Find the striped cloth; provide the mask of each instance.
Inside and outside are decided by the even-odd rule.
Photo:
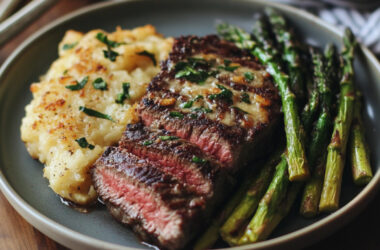
[[[380,56],[380,4],[375,4],[370,10],[359,10],[352,7],[342,7],[326,4],[320,1],[296,0],[276,0],[274,1],[290,4],[299,7],[301,7],[317,15],[322,19],[342,29],[346,26],[350,28],[357,37],[358,40],[374,52],[378,56]]]

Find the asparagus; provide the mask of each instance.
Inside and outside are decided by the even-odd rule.
[[[288,71],[290,79],[290,84],[291,88],[296,95],[298,100],[301,102],[305,99],[304,80],[305,80],[303,75],[302,64],[300,53],[301,48],[294,34],[290,29],[284,17],[272,8],[268,8],[265,10],[268,17],[275,35],[277,41],[278,41],[282,48],[283,57],[282,58],[287,64]]]
[[[260,200],[264,194],[273,175],[274,169],[279,160],[280,153],[281,151],[277,150],[270,158],[270,159],[262,168],[257,176],[253,179],[248,177],[246,181],[250,184],[249,188],[244,188],[244,195],[240,201],[231,214],[220,229],[220,233],[224,241],[225,241],[231,245],[237,245],[239,238],[239,231],[248,220],[252,216],[256,209]]]
[[[369,154],[367,145],[365,140],[363,124],[361,114],[361,93],[357,91],[356,97],[352,124],[350,138],[349,149],[353,179],[354,183],[357,185],[365,185],[369,183],[373,176],[369,159]]]
[[[281,95],[284,118],[285,129],[287,141],[287,156],[289,172],[289,179],[292,181],[308,179],[309,174],[303,140],[304,132],[298,113],[298,109],[296,101],[296,97],[291,90],[289,84],[289,77],[282,71],[280,59],[275,49],[270,49],[271,47],[269,43],[265,43],[264,48],[253,41],[248,33],[234,26],[224,23],[217,26],[218,33],[224,38],[235,43],[239,47],[243,49],[247,49],[263,63],[274,79]],[[266,32],[262,32],[257,38],[264,37]],[[260,23],[258,21],[258,27],[260,27]],[[259,32],[260,28],[255,30]],[[260,29],[265,31],[266,29]]]
[[[346,148],[350,130],[351,123],[353,115],[354,96],[355,96],[353,80],[354,80],[354,71],[353,66],[354,52],[357,46],[355,38],[350,29],[347,28],[343,37],[344,47],[342,52],[343,66],[343,74],[340,83],[340,96],[338,110],[338,114],[334,122],[334,127],[331,140],[328,149],[326,168],[324,182],[319,207],[320,212],[329,212],[338,209],[339,203],[341,185],[344,163],[345,165]]]
[[[323,56],[313,49],[311,52],[314,64],[318,65],[313,72],[317,82],[318,90],[320,94],[320,100],[321,111],[311,135],[310,147],[308,149],[308,156],[309,166],[314,168],[311,179],[306,183],[301,202],[300,213],[306,217],[312,217],[316,215],[318,211],[318,206],[322,189],[323,178],[326,155],[325,149],[327,148],[332,127],[332,115],[333,95],[332,88],[336,79],[335,75],[337,71],[336,54],[335,47],[331,44],[326,46],[325,52],[326,64],[324,67]]]
[[[239,245],[254,242],[265,239],[272,231],[281,219],[278,213],[279,205],[283,202],[286,195],[289,181],[287,171],[287,161],[285,155],[282,155],[280,163],[276,166],[276,170],[273,178],[263,198],[261,199],[256,212],[253,218],[248,225],[238,243]]]

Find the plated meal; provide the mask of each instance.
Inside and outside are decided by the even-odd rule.
[[[253,34],[226,23],[219,24],[217,30],[220,36],[210,35],[201,37],[193,35],[174,38],[164,38],[150,25],[129,30],[117,29],[113,34],[98,29],[85,34],[69,30],[59,45],[59,57],[39,82],[31,85],[33,100],[26,108],[26,115],[21,126],[21,135],[31,156],[45,164],[44,175],[49,181],[50,186],[59,196],[76,204],[90,206],[99,197],[115,218],[131,227],[142,240],[162,248],[177,249],[192,247],[199,249],[210,248],[220,238],[231,246],[247,244],[265,240],[287,214],[292,206],[299,206],[294,200],[301,195],[301,215],[308,217],[338,209],[342,172],[346,157],[352,168],[355,183],[363,185],[370,181],[372,174],[361,120],[360,95],[354,88],[352,61],[357,44],[350,31],[346,32],[343,49],[340,56],[333,45],[327,45],[325,53],[300,41],[293,29],[279,13],[269,8],[255,23]]]

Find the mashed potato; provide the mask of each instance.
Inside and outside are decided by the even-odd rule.
[[[114,32],[109,34],[101,30],[94,30],[84,34],[76,31],[68,30],[59,46],[59,57],[37,84],[33,83],[30,88],[34,98],[26,108],[26,115],[22,121],[21,136],[31,156],[45,164],[44,175],[49,181],[51,188],[59,195],[78,204],[88,204],[96,199],[96,193],[92,185],[89,168],[102,153],[106,147],[115,143],[119,140],[127,124],[136,120],[134,109],[136,104],[145,92],[148,83],[159,71],[159,61],[165,59],[172,47],[173,39],[169,38],[165,39],[161,35],[157,34],[153,26],[148,25],[131,30],[123,30],[119,28]],[[94,110],[111,117],[113,121],[92,116],[78,109],[82,106]],[[118,95],[123,93],[123,83],[130,83],[129,93],[122,104],[115,102]],[[106,82],[106,88],[95,88],[93,83],[97,78],[99,82]],[[70,90],[70,85],[84,85],[82,89]],[[85,138],[89,145],[77,143],[80,138]],[[108,40],[97,39],[99,33],[106,35]],[[108,56],[110,52],[116,57],[114,62]],[[150,54],[154,55],[157,64],[155,66]]]

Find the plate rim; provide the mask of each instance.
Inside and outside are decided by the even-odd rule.
[[[78,249],[86,247],[91,247],[94,249],[136,249],[100,240],[69,228],[49,218],[30,205],[23,199],[19,195],[9,183],[0,169],[0,189],[6,198],[19,214],[33,226],[42,232],[63,245]],[[279,247],[287,245],[302,238],[314,236],[331,224],[335,225],[335,230],[341,227],[351,219],[352,219],[369,203],[378,191],[380,187],[380,171],[377,171],[371,182],[365,187],[350,201],[344,206],[337,211],[325,217],[310,225],[281,236],[261,242],[238,247],[234,247],[229,249],[265,249],[271,247]],[[59,25],[71,19],[105,7],[122,4],[129,2],[141,2],[145,0],[127,0],[121,1],[102,2],[81,8],[59,18],[51,23],[44,26],[28,38],[11,53],[0,68],[0,83],[4,76],[16,60],[33,42]],[[262,0],[239,0],[240,2],[253,3],[258,3],[267,6],[269,6],[295,14],[340,37],[342,37],[343,32],[314,15],[301,9],[279,3]],[[376,71],[380,72],[380,64],[372,52],[360,43],[360,46],[365,58],[371,62],[375,67]],[[329,233],[325,233],[319,234],[318,239],[326,237]],[[303,245],[314,243],[317,239],[313,238],[314,240],[310,240]],[[348,213],[355,214],[349,218]],[[338,224],[339,220],[344,223]]]

